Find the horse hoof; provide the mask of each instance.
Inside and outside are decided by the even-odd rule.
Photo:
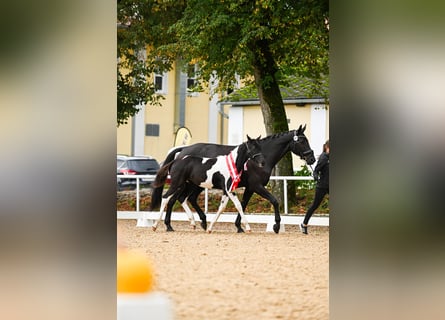
[[[250,234],[252,232],[249,228],[249,230],[246,230],[246,232]]]
[[[194,231],[196,229],[196,225],[191,225],[191,227]]]
[[[201,227],[205,230],[207,230],[207,224],[208,223],[204,222],[202,224],[201,222]]]
[[[207,233],[209,233],[209,234],[213,231],[209,229],[208,231],[207,229]]]
[[[275,224],[273,227],[274,232],[277,234],[278,234],[280,229],[280,225],[279,224]]]
[[[152,230],[155,231],[156,231],[157,227],[153,226],[152,225]]]
[[[244,230],[241,228],[237,230],[237,233],[244,233]]]
[[[174,232],[174,229],[171,227],[167,227],[166,231],[169,232]]]

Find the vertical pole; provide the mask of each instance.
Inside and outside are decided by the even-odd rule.
[[[206,187],[205,192],[205,214],[209,213],[208,212],[208,190]]]
[[[139,190],[140,186],[139,181],[139,177],[136,177],[136,212],[139,212],[140,207],[139,205],[140,197]]]
[[[284,195],[284,212],[287,216],[288,212],[288,202],[287,185],[287,181],[286,177],[283,177],[284,186],[283,184],[284,191],[283,189]]]

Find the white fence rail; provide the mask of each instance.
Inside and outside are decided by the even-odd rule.
[[[117,219],[144,219],[153,220],[155,216],[159,216],[159,212],[154,212],[140,211],[140,179],[144,179],[144,182],[149,181],[154,181],[155,175],[118,175],[117,178],[132,179],[136,179],[136,211],[117,211]],[[287,198],[288,198],[287,189],[288,181],[303,180],[313,180],[312,176],[271,176],[269,180],[282,180],[284,184],[283,190],[284,194],[284,217],[282,217],[282,224],[298,224],[302,222],[303,217],[289,216]],[[249,222],[266,223],[269,225],[273,222],[273,214],[269,215],[257,215],[249,214],[248,216]],[[329,217],[319,217],[313,216],[311,219],[311,225],[329,226]],[[232,216],[236,216],[236,214],[222,214],[219,221],[235,221]],[[182,221],[187,220],[185,213],[181,212],[175,213],[175,220]],[[205,189],[205,207],[204,211],[208,216],[208,189]],[[199,220],[199,218],[196,214],[194,219]]]
[[[288,205],[287,200],[288,196],[287,191],[287,187],[288,181],[303,180],[313,180],[313,177],[309,176],[270,176],[270,180],[284,180],[284,214],[288,214]],[[119,175],[118,178],[131,179],[136,179],[136,211],[140,211],[139,202],[140,204],[140,179],[144,179],[144,181],[148,181],[153,182],[156,176],[153,175]],[[205,208],[204,212],[208,214],[208,189],[205,189]]]

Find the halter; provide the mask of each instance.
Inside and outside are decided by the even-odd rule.
[[[302,157],[306,162],[305,157],[313,152],[310,148],[309,150],[308,150],[301,152],[300,153],[300,157]],[[299,142],[299,140],[300,136],[296,134],[298,133],[297,132],[295,129],[294,132],[293,140],[295,143]]]
[[[248,158],[249,159],[256,159],[254,158],[261,155],[261,152],[255,154],[251,156],[249,155],[251,152],[247,144],[247,142],[244,142],[245,145],[247,150]]]
[[[296,130],[294,130],[294,137],[293,138],[294,142],[298,142],[299,135],[298,137]]]

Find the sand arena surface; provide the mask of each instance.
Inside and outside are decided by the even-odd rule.
[[[155,272],[156,290],[167,294],[173,302],[175,320],[238,319],[276,319],[323,320],[329,318],[329,227],[309,227],[309,235],[303,235],[296,226],[287,225],[284,233],[277,234],[266,232],[264,224],[251,224],[253,232],[249,234],[237,234],[234,224],[216,223],[212,234],[207,234],[198,225],[196,230],[192,230],[188,223],[172,221],[175,232],[166,233],[163,222],[155,233],[149,228],[136,227],[136,220],[117,220],[120,237],[129,248],[144,252],[153,261]]]

